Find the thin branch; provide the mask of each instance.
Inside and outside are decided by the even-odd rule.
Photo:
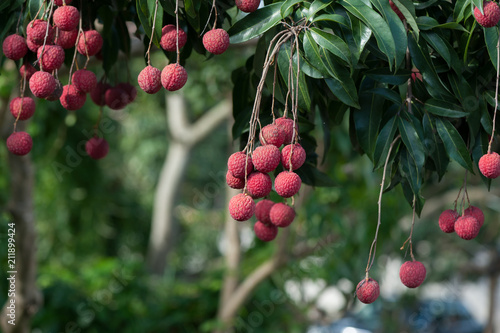
[[[498,39],[496,48],[497,54],[496,78],[495,99],[495,106],[493,120],[492,129],[492,133],[489,141],[487,154],[491,154],[491,145],[495,134],[496,118],[498,106],[498,92],[499,88],[500,66],[500,34]]]

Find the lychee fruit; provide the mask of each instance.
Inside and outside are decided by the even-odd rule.
[[[446,233],[450,233],[454,232],[454,227],[455,223],[459,216],[457,212],[457,211],[451,209],[447,209],[440,214],[439,221],[439,226],[442,231]]]
[[[480,159],[478,163],[479,169],[482,174],[487,178],[493,179],[498,177],[500,174],[500,156],[497,152],[493,152],[488,154],[484,154]]]
[[[499,22],[500,18],[500,9],[497,3],[493,1],[483,1],[483,9],[484,15],[482,14],[478,7],[475,7],[474,12],[474,16],[477,22],[483,27],[488,28],[495,26]]]
[[[407,261],[402,264],[401,268],[399,273],[401,281],[406,287],[411,288],[415,288],[421,285],[425,279],[426,275],[426,271],[425,267],[421,262],[417,261]]]
[[[36,20],[29,22],[26,29],[27,38],[35,44],[40,46],[43,45],[47,30],[47,21],[42,20],[37,18]],[[46,44],[52,44],[54,39],[55,32],[52,26],[49,23],[48,31],[47,40]]]
[[[57,45],[46,45],[43,47],[38,48],[37,52],[37,56],[40,60],[40,68],[45,71],[50,72],[61,67],[64,62],[65,55],[64,51],[62,47]],[[42,53],[43,50],[43,55]]]
[[[128,95],[123,89],[116,87],[112,87],[105,92],[105,99],[106,105],[110,108],[114,110],[119,110],[124,108],[128,103],[128,99],[129,99]]]
[[[368,304],[372,303],[379,297],[380,291],[379,285],[377,281],[371,278],[365,278],[359,282],[356,288],[356,294],[358,299],[363,303]]]
[[[237,8],[244,12],[249,13],[253,12],[257,10],[260,4],[260,0],[235,0],[235,1]]]
[[[55,101],[59,100],[62,94],[63,90],[63,86],[60,81],[61,80],[56,79],[56,86],[53,92],[48,96],[45,99],[49,101]]]
[[[402,21],[406,20],[405,19],[405,17],[400,10],[392,0],[389,0],[390,7],[392,8],[392,9],[398,16],[401,20]]]
[[[17,97],[12,99],[9,105],[10,111],[14,118],[18,119],[17,118],[19,115],[19,120],[26,120],[32,117],[35,111],[35,104],[34,100],[30,97]]]
[[[270,144],[274,145],[279,148],[283,143],[285,139],[285,133],[282,128],[274,124],[270,124],[265,126],[261,129],[259,136],[260,142],[263,145]]]
[[[282,117],[275,120],[275,124],[283,130],[285,134],[285,138],[283,143],[286,145],[291,144],[296,136],[298,136],[298,125],[296,122],[295,127],[295,137],[294,135],[294,122],[291,118]]]
[[[58,6],[63,6],[63,2],[64,1],[64,4],[68,5],[71,4],[72,0],[58,0],[54,0],[55,4]]]
[[[207,51],[215,55],[219,55],[225,52],[229,46],[229,36],[227,32],[223,29],[213,29],[204,34],[202,41],[204,46]]]
[[[7,58],[11,59],[16,61],[22,58],[27,54],[28,50],[27,44],[25,39],[21,35],[13,34],[6,37],[3,42],[2,45],[3,52]]]
[[[275,225],[266,224],[260,221],[257,221],[254,225],[254,231],[256,235],[256,237],[265,242],[267,242],[271,241],[275,239],[278,233],[278,229]]]
[[[95,87],[90,93],[90,96],[92,100],[95,104],[99,106],[103,106],[106,105],[105,94],[107,90],[111,88],[111,85],[107,83],[102,82],[98,82]]]
[[[258,221],[260,221],[265,224],[271,224],[270,213],[271,208],[276,204],[272,201],[267,199],[263,199],[256,204],[255,215]]]
[[[470,240],[474,238],[478,235],[480,228],[479,223],[476,218],[471,215],[465,215],[458,218],[455,224],[454,228],[457,235],[461,238],[466,240]]]
[[[68,49],[73,47],[74,46],[75,46],[78,35],[78,29],[73,29],[75,30],[65,31],[59,30],[58,33],[56,41],[55,39],[55,44],[60,46],[64,49]]]
[[[72,74],[72,84],[79,90],[84,93],[88,93],[92,91],[95,87],[97,83],[97,79],[95,74],[91,71],[88,70],[84,68],[85,69],[80,69],[76,71]]]
[[[187,81],[188,77],[187,72],[184,67],[177,63],[171,64],[165,66],[161,73],[161,82],[164,88],[169,91],[175,91],[180,89],[184,86]]]
[[[137,89],[131,84],[127,82],[121,82],[116,85],[116,87],[121,89],[126,92],[128,98],[127,102],[128,104],[132,103],[135,99],[137,95]]]
[[[269,145],[260,146],[255,149],[252,154],[252,161],[255,169],[266,173],[270,172],[276,169],[279,164],[281,159],[281,155],[279,150],[276,146],[267,144]]]
[[[229,170],[228,170],[226,174],[226,182],[228,185],[230,187],[234,189],[243,189],[245,184],[245,183],[244,179],[234,177]]]
[[[243,152],[234,152],[229,158],[227,163],[229,171],[234,177],[244,179],[245,177],[245,166],[246,168],[246,174],[248,175],[252,172],[253,168],[252,157],[248,156]]]
[[[74,111],[80,109],[85,104],[86,98],[86,94],[77,89],[72,83],[71,85],[67,85],[63,86],[63,91],[61,96],[59,99],[61,104],[65,109]]]
[[[30,89],[34,96],[39,98],[43,98],[47,97],[52,94],[56,87],[56,82],[54,77],[50,73],[41,71],[37,71],[30,77],[29,83]]]
[[[247,180],[247,190],[250,196],[254,198],[261,198],[267,196],[271,192],[272,188],[272,182],[270,177],[267,173],[263,173],[258,171],[254,171],[248,175]]]
[[[302,182],[300,178],[296,173],[288,171],[282,171],[276,176],[274,184],[276,192],[282,197],[287,198],[291,197],[296,194],[297,194],[300,189]]]
[[[271,208],[269,212],[269,216],[270,222],[278,227],[282,227],[283,228],[289,226],[293,221],[295,217],[295,212],[293,208],[283,203],[275,203]]]
[[[53,13],[53,22],[60,30],[65,31],[69,31],[73,30],[77,28],[79,24],[80,14],[77,8],[73,6],[63,6],[57,8]]]
[[[95,30],[90,30],[80,33],[77,49],[80,54],[85,55],[92,56],[96,54],[101,50],[103,43],[103,39],[99,32]]]
[[[234,220],[239,221],[245,221],[251,218],[255,211],[255,203],[253,199],[248,195],[241,193],[232,197],[229,202],[229,210],[230,214]]]
[[[29,81],[31,77],[36,71],[36,69],[28,62],[27,62],[21,66],[19,70],[21,77],[25,77],[23,76],[26,75],[26,80]]]
[[[109,145],[107,141],[103,138],[101,138],[94,136],[87,141],[85,147],[87,153],[91,158],[96,160],[104,158],[108,153],[109,149]]]
[[[295,170],[301,167],[304,163],[306,159],[306,153],[304,149],[301,145],[297,143],[298,144],[291,144],[287,145],[282,149],[281,154],[281,161],[283,166],[286,170],[290,170],[290,162],[291,160],[292,169]],[[291,149],[293,145],[293,150]],[[291,159],[289,158],[291,154]]]
[[[152,94],[156,93],[160,90],[162,86],[161,81],[161,71],[153,66],[148,65],[139,73],[138,78],[138,83],[141,89],[147,93]]]
[[[31,136],[27,133],[22,131],[20,132],[14,132],[8,137],[6,142],[7,148],[10,152],[16,155],[22,156],[27,154],[31,151],[33,143]]]
[[[470,206],[470,207],[464,210],[464,215],[470,215],[474,217],[478,222],[480,227],[482,227],[484,223],[484,214],[481,209],[475,206]]]
[[[26,40],[26,42],[27,46],[30,51],[36,54],[39,47],[41,47],[41,45],[36,44],[32,42],[28,37]]]
[[[177,39],[176,35],[177,30],[175,25],[170,24],[162,27],[162,36],[160,42],[160,46],[166,51],[171,52],[175,52],[177,49]],[[183,29],[179,29],[178,42],[179,50],[186,44],[187,40],[187,36]]]

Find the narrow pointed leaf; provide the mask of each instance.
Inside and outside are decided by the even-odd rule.
[[[436,118],[436,127],[439,134],[443,142],[448,155],[462,166],[468,170],[473,173],[473,168],[471,158],[464,141],[454,126],[446,119]]]

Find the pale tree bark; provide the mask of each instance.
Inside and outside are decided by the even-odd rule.
[[[219,125],[231,115],[231,101],[227,98],[208,111],[194,123],[190,124],[187,119],[186,103],[182,95],[178,93],[168,93],[166,97],[166,113],[169,136],[168,152],[161,171],[156,190],[153,211],[153,215],[148,248],[147,263],[149,271],[156,275],[162,275],[166,267],[168,255],[174,241],[173,236],[177,227],[177,222],[174,216],[173,212],[180,184],[189,159],[190,153],[194,146],[209,135]]]

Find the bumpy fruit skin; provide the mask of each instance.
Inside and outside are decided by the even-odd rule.
[[[225,52],[229,46],[229,36],[227,32],[223,29],[213,29],[204,34],[202,41],[204,46],[207,51],[215,55],[219,55]]]
[[[93,72],[86,69],[82,69],[75,71],[72,75],[72,84],[80,91],[84,93],[88,93],[92,91],[95,87],[97,83],[97,79],[95,74]]]
[[[175,25],[170,24],[162,27],[162,36],[160,42],[160,46],[166,51],[171,52],[175,52],[177,48],[177,41],[176,34],[177,30]],[[179,27],[179,36],[178,40],[179,48],[180,49],[186,44],[187,40],[187,36],[185,32]]]
[[[38,49],[41,46],[39,45],[34,43],[28,38],[27,37],[26,42],[27,46],[30,51],[36,54]]]
[[[13,116],[16,120],[19,114],[19,120],[26,120],[32,117],[35,111],[35,104],[34,100],[30,97],[17,97],[12,99],[9,105],[10,111]]]
[[[27,54],[28,50],[27,44],[25,39],[21,35],[13,34],[6,37],[3,42],[2,45],[3,52],[7,58],[11,59],[16,61],[22,58]]]
[[[379,285],[377,281],[371,278],[365,279],[359,282],[356,288],[356,294],[358,298],[362,303],[369,304],[373,303],[379,296],[380,292]]]
[[[105,97],[106,105],[113,110],[118,110],[122,109],[128,104],[128,100],[129,98],[127,93],[122,89],[118,87],[112,87],[105,92]]]
[[[78,35],[78,29],[77,29],[69,31],[65,31],[59,30],[55,44],[60,46],[64,49],[68,49],[73,47],[74,46],[75,46]]]
[[[401,281],[406,287],[411,288],[415,288],[421,285],[425,279],[426,275],[426,271],[425,267],[421,262],[417,261],[408,261],[403,263],[400,269],[400,273],[399,273]]]
[[[252,172],[253,168],[252,157],[248,156],[248,162],[247,157],[245,153],[241,152],[237,152],[232,154],[229,158],[227,163],[228,169],[234,177],[242,179],[246,178],[245,177],[245,165],[246,167],[246,172],[247,176]]]
[[[56,9],[53,14],[53,22],[60,30],[64,31],[68,31],[73,30],[77,28],[79,24],[80,14],[77,8],[72,6],[63,6]]]
[[[99,82],[98,82],[95,87],[90,93],[90,96],[92,100],[96,105],[101,106],[102,106],[106,105],[105,94],[107,90],[111,88],[111,85],[107,83]]]
[[[470,207],[464,210],[464,215],[470,215],[474,217],[478,222],[480,227],[482,227],[484,223],[484,214],[481,209],[475,206],[470,206]]]
[[[164,67],[161,74],[161,81],[162,85],[166,90],[171,91],[175,91],[180,89],[184,86],[187,81],[188,77],[187,72],[182,65],[175,63],[177,64],[170,64]]]
[[[256,235],[256,237],[265,242],[267,242],[271,241],[275,239],[278,233],[278,229],[276,226],[263,223],[261,221],[257,221],[254,225],[254,231]]]
[[[109,149],[109,145],[108,143],[104,138],[92,137],[86,143],[85,148],[87,153],[91,158],[96,160],[104,158],[108,153]]]
[[[278,227],[283,227],[281,228],[288,227],[292,223],[295,217],[295,212],[293,208],[283,203],[276,203],[270,208],[269,214],[270,222],[274,225]]]
[[[63,0],[54,0],[55,4],[58,6],[63,6]],[[67,5],[71,4],[72,0],[66,0],[64,1],[66,5]]]
[[[260,198],[267,196],[271,192],[272,188],[272,182],[270,177],[267,173],[263,173],[258,171],[255,171],[248,175],[247,180],[247,188],[249,195],[255,199]]]
[[[128,104],[132,103],[135,99],[137,95],[137,90],[134,86],[127,82],[121,82],[116,85],[116,87],[121,89],[125,91],[127,94],[128,98],[127,102]]]
[[[283,143],[285,140],[285,133],[281,127],[274,124],[270,124],[265,126],[261,129],[259,136],[260,143],[263,145],[267,145],[269,144],[274,145],[279,148]]]
[[[258,8],[260,4],[260,0],[235,0],[235,1],[237,8],[244,12],[249,13],[253,12],[258,9]]]
[[[492,179],[493,179],[497,178],[500,174],[500,156],[497,152],[493,152],[488,154],[484,154],[480,159],[478,163],[479,169],[482,174],[486,177]]]
[[[455,231],[454,227],[455,223],[459,216],[456,210],[449,209],[444,211],[440,214],[439,221],[439,226],[442,231],[446,233],[451,233]]]
[[[276,169],[280,162],[281,156],[279,149],[273,145],[263,145],[265,146],[260,146],[256,148],[252,154],[252,161],[255,169],[262,172],[268,173]]]
[[[455,231],[459,237],[466,240],[470,240],[474,238],[478,235],[480,228],[479,223],[476,218],[470,215],[465,215],[458,218],[455,224]]]
[[[239,221],[245,221],[250,219],[253,215],[255,211],[255,203],[253,199],[249,196],[241,193],[234,196],[230,199],[229,206],[229,210],[230,214],[234,220]]]
[[[153,66],[148,65],[139,73],[138,78],[138,84],[142,90],[149,94],[154,94],[158,92],[162,87],[161,80],[161,71]]]
[[[31,77],[36,71],[36,69],[28,62],[27,62],[21,66],[19,70],[19,72],[22,78],[25,74],[26,76],[26,80],[29,81]]]
[[[61,67],[64,62],[65,55],[64,51],[62,47],[57,45],[45,45],[45,47],[39,47],[37,51],[37,57],[40,59],[41,69],[45,71],[50,72]],[[43,55],[42,53],[43,50]]]
[[[297,194],[300,189],[301,185],[301,179],[296,173],[287,171],[283,171],[276,176],[274,184],[276,192],[282,197],[287,198],[291,197],[296,194]]]
[[[62,94],[63,90],[63,86],[60,81],[61,80],[56,79],[56,87],[52,93],[52,94],[46,97],[45,99],[49,101],[55,101],[59,100]]]
[[[80,54],[86,55],[88,51],[88,56],[92,56],[96,54],[101,50],[103,43],[103,39],[101,35],[95,30],[90,30],[80,33],[77,49]]]
[[[291,144],[284,147],[281,152],[281,161],[283,166],[286,170],[290,170],[290,154],[291,156],[291,161],[292,169],[295,170],[301,167],[304,163],[306,159],[306,153],[303,147],[299,144]],[[293,145],[293,151],[291,150]]]
[[[29,22],[26,29],[27,38],[34,44],[39,46],[43,45],[46,33],[47,27],[47,21],[42,20],[37,18],[36,20]],[[55,33],[54,29],[49,25],[47,40],[48,44],[52,44],[54,39]]]
[[[255,215],[257,219],[257,220],[265,224],[271,224],[270,213],[271,208],[276,204],[272,201],[267,199],[263,199],[256,204]]]
[[[474,12],[474,16],[477,22],[482,26],[486,28],[489,28],[497,25],[500,19],[500,8],[496,2],[492,1],[483,1],[483,8],[484,16],[480,11],[478,7],[475,7]]]
[[[405,19],[404,15],[402,13],[399,9],[394,3],[392,0],[389,0],[390,7],[392,8],[392,9],[398,16],[401,20],[402,21],[406,20]]]
[[[228,170],[226,174],[226,182],[228,186],[234,189],[243,189],[245,184],[245,183],[244,179],[234,177],[229,170]]]
[[[29,83],[30,89],[34,96],[39,98],[43,98],[47,97],[52,94],[56,87],[56,82],[54,77],[50,73],[41,71],[37,71],[30,77]]]
[[[80,91],[72,84],[63,86],[63,91],[61,96],[59,99],[61,104],[65,109],[73,111],[81,108],[85,104],[86,98],[86,94]]]
[[[11,153],[20,156],[28,154],[31,150],[33,144],[31,136],[25,132],[14,132],[8,137],[6,142],[7,148]]]
[[[286,145],[291,144],[294,140],[293,131],[294,129],[293,120],[289,118],[283,117],[276,119],[275,124],[283,130],[285,135],[284,142],[282,142]],[[295,136],[299,135],[298,134],[298,125],[296,122],[295,127]]]

